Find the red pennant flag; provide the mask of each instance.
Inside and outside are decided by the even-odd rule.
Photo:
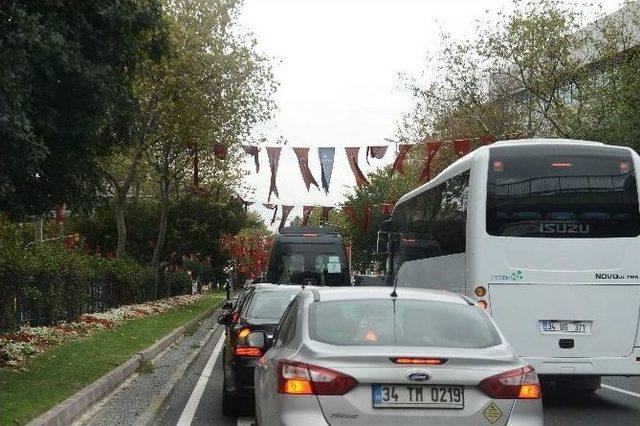
[[[372,205],[367,203],[364,207],[364,215],[362,224],[362,228],[364,232],[366,232],[370,229],[372,221]]]
[[[319,185],[313,176],[309,168],[308,164],[308,160],[309,148],[293,148],[298,160],[299,167],[302,175],[303,180],[308,191],[309,191],[310,185],[313,184],[319,189]]]
[[[270,189],[269,190],[268,201],[270,201],[271,194],[274,193],[278,199],[279,197],[276,181],[279,159],[281,151],[281,147],[266,147],[267,151],[271,173]]]
[[[367,164],[369,164],[369,157],[377,159],[382,159],[386,153],[386,152],[388,148],[387,144],[382,146],[369,146],[367,147],[366,158]]]
[[[329,214],[333,207],[325,207],[327,206],[323,207],[322,208],[320,220],[322,223],[327,222],[329,218]]]
[[[277,205],[271,204],[263,203],[263,206],[268,209],[274,211],[270,225],[272,225],[275,223],[278,207]]]
[[[431,163],[433,159],[437,153],[442,144],[442,140],[425,140],[426,147],[425,152],[424,166],[419,178],[419,182],[423,183],[430,179],[430,169]]]
[[[482,145],[486,145],[494,143],[497,140],[495,136],[491,135],[484,135],[479,138],[480,142]]]
[[[347,147],[345,149],[349,164],[351,169],[353,173],[358,187],[362,187],[369,184],[368,181],[359,167],[358,163],[358,159],[359,147]]]
[[[342,209],[349,219],[354,226],[357,225],[358,221],[356,216],[354,208],[351,206],[343,206]]]
[[[281,221],[278,228],[280,230],[283,228],[290,213],[294,206],[288,205],[282,205],[282,214]]]
[[[402,174],[404,173],[404,164],[408,153],[413,146],[413,144],[400,144],[398,153],[392,167],[392,172],[396,171]]]
[[[224,144],[216,142],[214,144],[214,153],[215,157],[219,160],[225,160],[227,156],[228,152],[228,146]]]
[[[313,206],[303,206],[303,211],[302,226],[308,226],[308,222],[309,218],[315,207]]]
[[[257,146],[243,146],[243,148],[246,154],[254,156],[254,160],[256,168],[256,173],[260,172],[259,171],[259,152],[260,148]]]
[[[458,140],[453,140],[452,143],[454,150],[459,157],[462,157],[469,153],[471,148],[471,140],[469,139],[456,139]]]
[[[381,204],[381,210],[382,214],[386,216],[390,216],[392,212],[394,205],[395,204],[389,203],[385,203]]]

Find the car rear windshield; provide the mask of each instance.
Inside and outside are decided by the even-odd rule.
[[[279,243],[276,248],[275,283],[290,283],[320,286],[338,286],[348,284],[348,270],[341,241],[334,243]]]
[[[478,307],[466,304],[417,300],[394,300],[390,299],[329,301],[312,303],[309,309],[309,332],[312,340],[339,346],[412,346],[470,348],[483,348],[500,344],[500,339],[494,327],[487,317]]]
[[[280,289],[277,291],[255,291],[248,307],[246,315],[248,319],[257,320],[268,320],[278,322],[292,299],[297,295],[300,289],[293,287],[289,289]]]
[[[488,234],[496,236],[554,238],[593,238],[634,237],[640,235],[640,219],[635,171],[632,158],[628,150],[619,148],[586,146],[554,145],[538,146],[491,147],[490,153],[487,192],[487,210],[486,225]]]

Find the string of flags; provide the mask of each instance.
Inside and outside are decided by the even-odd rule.
[[[425,146],[423,164],[419,177],[420,184],[431,179],[431,164],[443,145],[449,145],[457,156],[461,158],[470,152],[473,144],[487,145],[499,140],[521,139],[521,133],[511,133],[498,138],[492,135],[486,135],[475,138],[464,138],[448,140],[426,138],[419,143],[402,143],[398,144],[394,161],[390,173],[405,173],[405,165],[408,155],[415,146],[421,144]],[[328,194],[335,160],[336,147],[317,147],[321,173],[320,185],[309,168],[309,147],[293,147],[304,184],[308,192],[312,185]],[[302,206],[302,226],[306,226],[313,211],[317,208],[321,208],[320,221],[327,222],[330,212],[335,209],[341,209],[353,224],[366,231],[370,228],[375,207],[385,216],[390,216],[395,203],[366,204],[360,212],[356,212],[353,206],[316,206],[306,205]],[[283,228],[295,205],[271,204],[271,194],[279,198],[277,183],[277,174],[282,147],[266,147],[269,166],[271,174],[269,192],[266,203],[262,203],[263,207],[273,211],[271,226],[276,223],[279,206],[281,211],[279,229]],[[360,147],[345,147],[344,151],[358,188],[370,184],[358,162]],[[375,145],[366,147],[365,157],[366,161],[383,159],[389,150],[389,145]],[[260,169],[259,154],[261,147],[253,145],[247,145],[242,147],[246,154],[253,157],[257,174]],[[225,160],[228,153],[227,146],[219,143],[214,143],[214,154],[218,160]],[[197,152],[194,152],[194,184],[197,188]],[[239,198],[245,209],[257,202],[246,201]]]
[[[426,138],[421,143],[399,143],[397,149],[391,172],[404,174],[406,161],[409,154],[414,147],[420,144],[425,145],[423,164],[419,179],[422,184],[431,178],[431,164],[443,145],[449,145],[458,157],[463,157],[470,152],[473,144],[488,145],[499,139],[492,135],[486,135],[475,138],[464,138],[448,140]],[[307,190],[314,186],[328,194],[330,189],[331,178],[335,160],[336,147],[317,147],[321,173],[320,185],[309,168],[309,147],[291,147],[297,159],[302,179]],[[277,176],[280,157],[283,147],[266,147],[269,166],[271,174],[269,192],[267,199],[270,204],[272,194],[279,198],[277,183]],[[344,151],[350,168],[353,173],[357,187],[364,187],[370,183],[360,167],[358,159],[361,147],[345,147]],[[365,157],[368,165],[371,160],[379,160],[385,157],[388,151],[389,145],[375,145],[366,147]],[[259,153],[261,148],[255,145],[247,145],[242,147],[246,154],[253,157],[257,174],[260,169]],[[221,160],[227,159],[227,147],[219,143],[214,143],[214,155]],[[513,133],[502,136],[501,140],[517,139],[521,138],[521,133]]]
[[[310,205],[304,205],[300,206],[292,205],[281,205],[269,203],[259,203],[265,208],[273,211],[272,217],[270,223],[272,226],[276,223],[279,207],[281,215],[278,228],[281,229],[285,224],[294,208],[298,207],[302,207],[302,215],[301,226],[307,226],[311,215],[316,209],[321,209],[320,216],[320,222],[325,224],[329,219],[329,215],[334,209],[339,209],[345,213],[353,225],[358,226],[364,231],[368,231],[371,227],[374,209],[378,209],[381,214],[387,217],[391,215],[395,203],[369,204],[365,204],[362,210],[362,217],[359,217],[354,207],[347,205],[322,206]],[[236,199],[244,205],[245,209],[258,202],[254,201],[246,201],[239,197]]]

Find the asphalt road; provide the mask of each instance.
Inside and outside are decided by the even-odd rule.
[[[224,331],[221,326],[211,337],[183,378],[175,387],[159,413],[156,424],[165,425],[220,425],[225,426],[240,425],[247,426],[252,424],[251,419],[247,418],[234,419],[224,416],[221,411],[221,398],[222,370],[220,350]],[[544,406],[545,424],[549,426],[586,425],[631,425],[636,426],[640,425],[640,377],[630,378],[616,378],[605,378],[602,388],[594,394],[584,397],[574,398],[545,389],[543,402]]]

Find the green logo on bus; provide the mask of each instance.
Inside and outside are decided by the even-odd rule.
[[[523,273],[521,270],[517,270],[511,273],[511,280],[514,281],[522,281],[524,278]]]

